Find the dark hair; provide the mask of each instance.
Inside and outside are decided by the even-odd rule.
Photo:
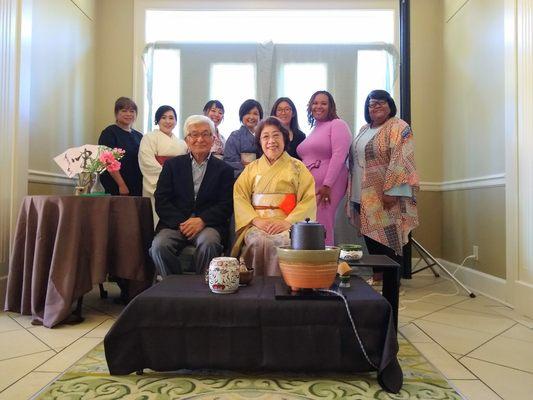
[[[283,126],[282,122],[278,118],[274,116],[270,116],[259,122],[255,129],[255,139],[259,155],[263,154],[260,137],[263,130],[266,126],[274,126],[278,128],[282,134],[284,142],[284,150],[285,152],[289,144],[289,131]]]
[[[365,101],[364,108],[364,116],[367,123],[373,123],[370,117],[369,108],[369,103],[371,99],[378,100],[386,100],[388,104],[391,111],[388,118],[394,117],[397,112],[397,108],[394,101],[388,92],[384,90],[374,90],[370,92]]]
[[[272,107],[270,115],[272,116],[276,116],[276,112],[277,108],[281,102],[287,102],[291,108],[292,110],[292,116],[290,122],[289,127],[291,131],[296,132],[300,130],[298,122],[297,110],[295,105],[291,99],[287,97],[279,97],[275,102]]]
[[[329,105],[328,109],[328,113],[326,119],[328,121],[339,118],[336,111],[336,105],[333,96],[327,91],[322,90],[320,91],[316,91],[311,97],[308,104],[307,109],[307,116],[310,126],[314,126],[316,122],[312,114],[312,105],[317,95],[322,94],[327,96]]]
[[[257,107],[259,112],[260,119],[264,118],[263,117],[263,111],[262,107],[259,102],[253,99],[246,99],[242,104],[239,109],[239,120],[242,122],[243,117],[247,114],[255,107]]]
[[[223,104],[218,100],[210,100],[204,105],[203,109],[204,115],[207,115],[207,113],[213,106],[217,108],[222,110],[223,114],[225,112]]]
[[[136,114],[138,113],[138,109],[136,103],[131,99],[127,97],[119,97],[116,101],[115,103],[114,110],[115,115],[117,115],[120,110],[125,110],[130,109],[134,110]]]
[[[158,125],[160,120],[167,111],[172,111],[176,120],[177,120],[177,116],[176,112],[174,108],[168,105],[163,105],[158,108],[155,114],[155,118],[154,122]]]

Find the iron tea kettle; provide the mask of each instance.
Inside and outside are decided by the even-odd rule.
[[[311,222],[309,218],[306,218],[305,221],[295,223],[290,230],[291,247],[295,250],[325,250],[325,241],[326,231],[323,225],[322,225],[317,222]]]

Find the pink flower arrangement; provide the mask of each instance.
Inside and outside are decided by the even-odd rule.
[[[106,146],[99,146],[99,150],[96,158],[90,158],[87,163],[86,172],[97,173],[99,174],[105,171],[114,172],[120,170],[121,164],[119,161],[125,154],[125,150],[118,148],[114,148],[112,149]]]
[[[115,157],[114,153],[123,154],[124,150],[116,148],[111,151],[106,151],[102,152],[99,156],[99,160],[105,165],[105,169],[108,171],[112,172],[120,170],[121,164]]]

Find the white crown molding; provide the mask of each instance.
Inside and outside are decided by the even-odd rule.
[[[420,191],[450,191],[472,189],[505,186],[506,182],[505,174],[498,174],[458,180],[438,182],[428,182],[426,181],[420,182]]]
[[[65,186],[75,186],[77,181],[73,178],[69,178],[63,174],[49,172],[45,171],[33,170],[28,170],[28,182],[33,183],[41,183],[54,185]]]

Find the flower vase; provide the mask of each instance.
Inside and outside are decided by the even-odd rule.
[[[78,175],[78,181],[77,185],[75,189],[75,194],[78,195],[83,195],[88,194],[91,190],[92,185],[93,181],[93,174],[89,172],[80,172]]]
[[[93,175],[93,183],[91,188],[90,193],[94,195],[103,195],[105,194],[105,190],[100,180],[100,174],[96,173],[94,174]]]

